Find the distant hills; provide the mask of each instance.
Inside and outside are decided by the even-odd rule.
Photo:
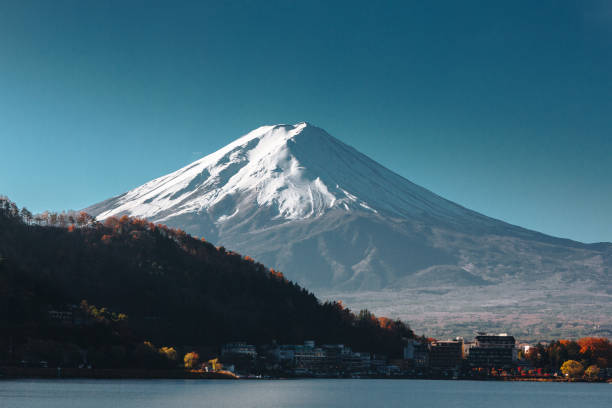
[[[183,231],[127,217],[106,219],[102,224],[84,215],[63,217],[52,214],[34,217],[20,210],[7,199],[0,199],[0,346],[0,361],[8,359],[7,350],[15,350],[36,339],[94,349],[110,356],[112,346],[129,348],[146,340],[164,346],[218,347],[225,342],[246,341],[255,344],[283,343],[294,344],[311,339],[321,343],[344,343],[357,349],[395,355],[401,354],[403,338],[414,335],[402,322],[376,318],[366,311],[356,315],[334,302],[320,302],[312,293],[288,280],[280,273],[270,269],[252,259],[190,236]],[[65,312],[72,314],[83,300],[96,307],[95,318],[107,324],[96,330],[86,325],[54,320]]]
[[[100,221],[112,216],[130,215],[168,224],[255,258],[323,296],[345,299],[348,304],[407,319],[432,335],[471,334],[477,329],[511,331],[518,335],[538,337],[612,333],[612,243],[586,244],[545,235],[490,218],[449,201],[405,179],[318,128],[307,123],[293,125],[262,126],[223,148],[183,168],[86,209]]]

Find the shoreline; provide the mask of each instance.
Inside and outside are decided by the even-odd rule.
[[[537,382],[575,383],[612,383],[612,379],[604,380],[571,379],[559,377],[517,377],[513,376],[493,377],[457,377],[453,378],[414,376],[380,377],[295,377],[240,377],[233,373],[227,371],[209,372],[194,370],[173,369],[169,370],[155,369],[97,369],[75,368],[47,368],[13,367],[0,367],[0,380],[17,379],[128,379],[183,379],[204,380],[217,379],[240,380],[281,380],[304,379],[373,379],[396,380],[431,380],[454,381]]]
[[[215,372],[209,372],[193,370],[173,369],[99,369],[73,368],[41,368],[19,367],[6,367],[0,367],[0,379],[31,378],[58,379],[76,379],[80,378],[95,379],[237,379],[236,375],[230,372],[225,371]]]

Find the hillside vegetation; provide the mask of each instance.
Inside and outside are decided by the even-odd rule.
[[[69,348],[87,348],[102,354],[121,349],[117,354],[129,356],[146,340],[158,345],[218,348],[224,342],[241,340],[259,345],[273,342],[293,344],[309,339],[322,343],[345,343],[357,350],[385,353],[391,356],[401,354],[402,338],[413,337],[412,331],[403,322],[375,317],[365,309],[356,315],[337,302],[321,302],[310,292],[254,260],[187,234],[183,231],[129,217],[109,218],[102,224],[87,215],[46,214],[35,216],[6,199],[0,199],[0,341],[4,347],[0,360],[13,360],[34,341],[51,341]],[[64,310],[75,304],[87,316],[85,324],[58,325],[48,316],[51,310]],[[138,359],[126,357],[115,364],[138,364]]]

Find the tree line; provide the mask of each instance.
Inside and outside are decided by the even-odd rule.
[[[607,368],[612,361],[612,345],[608,338],[594,337],[586,337],[575,340],[562,340],[553,341],[548,344],[538,344],[527,351],[524,356],[530,363],[534,367],[543,369],[547,371],[560,371],[570,377],[580,377],[584,375],[588,377],[598,377],[601,368]]]

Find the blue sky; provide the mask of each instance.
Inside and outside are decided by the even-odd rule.
[[[605,1],[433,1],[429,2],[229,1],[217,2],[61,1],[6,1],[0,3],[0,193],[35,211],[81,208],[127,190],[173,170],[219,148],[248,131],[263,124],[312,122],[412,181],[462,205],[500,219],[546,233],[587,242],[612,240],[612,4]]]

